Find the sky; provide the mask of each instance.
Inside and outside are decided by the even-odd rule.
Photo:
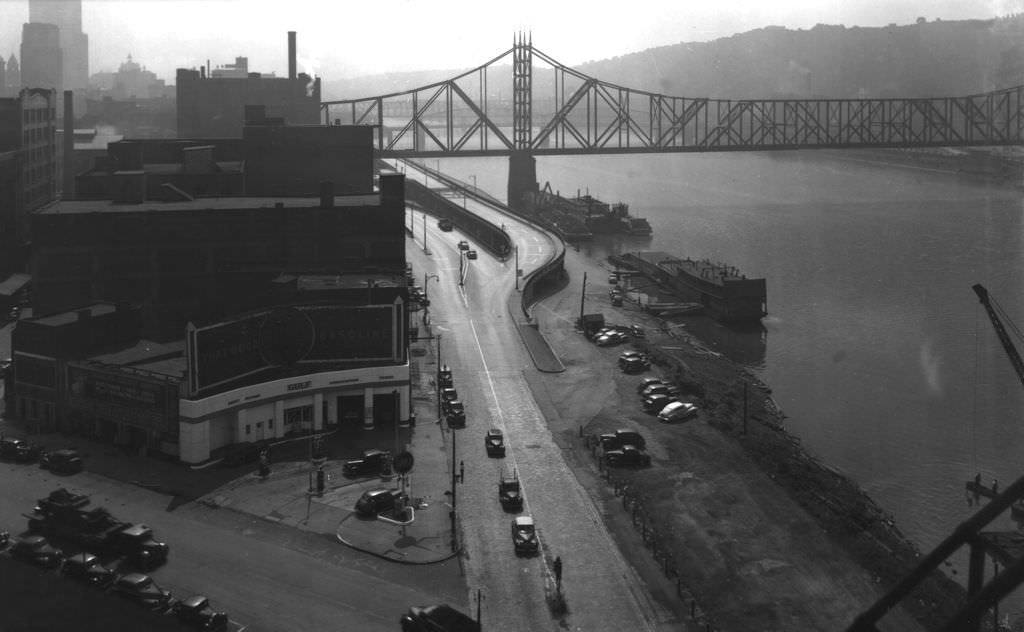
[[[985,19],[1024,11],[1024,0],[635,0],[611,2],[607,0],[429,0],[177,0],[83,0],[83,29],[89,37],[90,73],[115,70],[129,56],[173,85],[176,67],[197,68],[209,62],[213,68],[233,62],[236,56],[248,56],[250,71],[287,75],[287,31],[296,30],[298,69],[328,80],[402,71],[466,69],[481,65],[511,48],[516,32],[529,33],[536,48],[568,66],[682,42],[708,41],[767,26],[808,29],[819,23],[866,27],[913,23],[919,17],[935,20]],[[20,55],[21,25],[28,20],[28,0],[0,0],[0,56]]]

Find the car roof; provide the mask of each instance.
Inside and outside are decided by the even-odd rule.
[[[386,450],[373,448],[375,449],[369,449],[364,451],[363,454],[366,455],[371,455],[381,453],[381,454],[387,452]]]
[[[208,600],[205,596],[201,595],[195,595],[181,601],[186,607],[193,608],[197,608],[208,604]]]
[[[130,574],[123,575],[118,579],[119,583],[137,585],[145,583],[152,580],[149,576],[141,573],[128,573]]]
[[[487,432],[488,435],[496,436],[500,436],[503,434],[501,430],[496,428],[490,428]]]
[[[79,552],[68,557],[66,562],[75,563],[80,563],[84,565],[94,562],[99,562],[99,558],[94,554],[87,552]]]
[[[529,516],[519,516],[514,519],[514,524],[517,526],[533,526],[534,524],[533,518]]]
[[[676,401],[678,402],[673,402],[668,404],[662,411],[664,413],[668,413],[680,408],[686,404],[684,402],[680,402]]]

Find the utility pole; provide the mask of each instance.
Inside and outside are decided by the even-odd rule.
[[[427,240],[426,213],[427,212],[423,211],[423,248],[425,254],[429,254],[427,244]]]
[[[584,304],[586,292],[587,273],[585,271],[583,275],[581,298],[580,312],[579,323],[580,328],[586,333],[584,326]]]
[[[518,284],[518,280],[520,271],[519,269],[518,248],[518,244],[514,245],[515,251],[515,271],[514,269],[515,276],[515,289],[517,290],[519,289]]]
[[[457,546],[456,516],[457,504],[456,500],[457,494],[456,451],[456,437],[457,433],[453,430],[451,433],[452,439],[452,468],[451,497],[452,501],[450,514],[451,522],[451,541],[452,551],[456,550]]]
[[[437,370],[435,378],[436,380],[436,395],[437,413],[439,424],[442,418],[441,411],[441,369],[442,365],[441,356],[441,333],[435,334],[437,347],[436,356]]]

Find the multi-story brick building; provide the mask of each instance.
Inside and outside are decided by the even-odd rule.
[[[250,72],[243,78],[233,76],[215,77],[205,67],[199,70],[178,68],[176,76],[176,88],[178,136],[182,138],[236,138],[241,136],[245,121],[245,107],[255,105],[264,106],[267,117],[282,119],[293,125],[308,125],[321,123],[320,105],[321,91],[320,79],[296,71],[294,32],[289,32],[289,76],[280,78]]]

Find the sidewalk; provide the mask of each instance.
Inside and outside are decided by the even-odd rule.
[[[269,477],[258,477],[258,464],[228,467],[215,463],[193,468],[170,459],[134,454],[115,446],[72,435],[36,433],[31,423],[0,417],[0,433],[24,438],[47,449],[74,448],[82,454],[87,471],[173,496],[172,508],[191,501],[238,511],[314,533],[329,534],[350,547],[397,562],[423,564],[445,561],[458,553],[452,546],[452,526],[447,495],[452,483],[448,459],[446,430],[438,421],[432,382],[437,363],[429,341],[415,343],[410,354],[414,413],[418,424],[396,431],[390,423],[371,430],[341,428],[324,436],[329,459],[324,466],[325,488],[322,496],[312,492],[316,484],[316,469],[308,459],[309,436],[283,440],[271,446]],[[398,477],[347,478],[342,475],[342,463],[369,448],[393,449],[396,444],[412,453],[416,461],[405,486],[415,517],[405,526],[382,519],[357,516],[354,510],[356,501],[366,490],[398,488]],[[68,478],[68,486],[74,487],[74,476]]]

